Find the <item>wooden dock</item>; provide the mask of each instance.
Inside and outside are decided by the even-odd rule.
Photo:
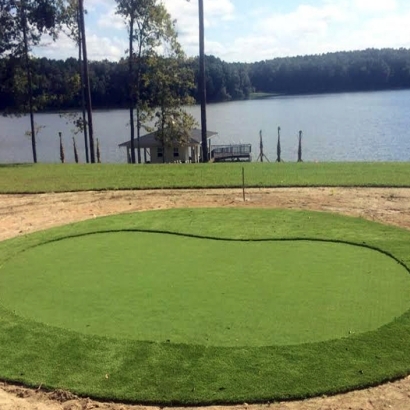
[[[210,155],[210,160],[214,162],[250,162],[252,158],[251,155],[251,144],[232,144],[228,145],[215,145],[211,146]]]

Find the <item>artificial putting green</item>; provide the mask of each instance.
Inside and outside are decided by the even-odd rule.
[[[163,404],[200,404],[268,401],[334,393],[367,386],[406,375],[410,370],[409,253],[410,232],[358,219],[323,213],[271,210],[232,209],[190,209],[147,212],[96,219],[0,242],[0,378],[29,385],[68,389],[78,394],[104,399]]]
[[[74,237],[31,248],[3,265],[0,278],[0,297],[4,307],[23,317],[47,324],[88,334],[145,341],[166,342],[221,346],[260,346],[297,344],[335,339],[376,329],[392,320],[410,308],[410,278],[407,270],[385,254],[366,248],[348,244],[317,241],[256,241],[250,242],[204,239],[158,233],[136,232],[112,232]]]

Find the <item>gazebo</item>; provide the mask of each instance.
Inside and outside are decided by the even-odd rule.
[[[180,162],[184,163],[191,162],[200,162],[202,154],[201,143],[201,130],[195,128],[190,131],[190,135],[188,141],[181,144],[176,143],[171,145],[165,145],[165,148],[158,137],[158,131],[157,131],[141,136],[139,140],[139,145],[140,149],[144,150],[146,154],[144,157],[147,163],[165,163]],[[130,162],[131,154],[131,141],[129,140],[118,145],[121,147],[125,147],[127,151],[127,161]],[[209,148],[210,146],[210,139],[218,133],[207,130],[207,137]],[[135,137],[134,144],[135,151],[137,149],[137,140]]]

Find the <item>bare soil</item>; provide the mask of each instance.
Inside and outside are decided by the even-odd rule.
[[[243,202],[242,191],[233,189],[217,190],[160,190],[70,193],[30,195],[0,195],[0,240],[35,231],[100,216],[121,213],[159,209],[189,207],[224,207],[310,209],[350,215],[410,229],[410,189],[336,188],[283,188],[279,189],[250,189],[246,191],[246,200]],[[301,401],[274,403],[259,405],[217,406],[207,407],[206,410],[262,410],[266,408],[274,410],[376,410],[388,409],[410,410],[410,377],[373,388],[330,397],[323,397]],[[134,406],[129,405],[97,402],[86,398],[79,398],[66,391],[45,392],[41,389],[27,389],[22,387],[0,382],[0,410],[87,410],[91,409],[114,410],[159,410],[159,407]]]

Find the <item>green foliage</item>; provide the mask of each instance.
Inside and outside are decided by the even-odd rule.
[[[344,337],[326,341],[301,344],[253,346],[249,343],[231,347],[216,345],[175,343],[166,341],[167,335],[161,335],[160,341],[144,341],[127,338],[119,334],[112,338],[92,335],[92,329],[75,332],[19,316],[11,311],[9,306],[0,306],[0,375],[2,379],[48,388],[62,388],[88,397],[166,405],[258,402],[310,397],[315,395],[332,394],[365,387],[407,375],[410,370],[410,352],[408,338],[410,327],[410,313],[406,312],[375,330],[362,333],[349,333]],[[36,264],[27,267],[23,260],[36,252],[46,252],[64,246],[63,238],[98,232],[117,232],[123,230],[155,230],[212,237],[250,240],[303,238],[345,241],[380,249],[394,256],[403,269],[410,264],[408,249],[410,232],[360,219],[315,212],[241,209],[188,209],[182,210],[156,211],[96,219],[16,238],[0,243],[0,265],[3,269],[15,262],[22,262],[20,274],[27,278],[27,269],[36,268]],[[64,276],[54,275],[49,284],[64,292],[76,292],[75,297],[85,305],[95,304],[95,317],[100,315],[99,306],[110,305],[115,308],[117,302],[98,300],[98,286],[103,285],[101,278],[91,284],[92,299],[82,292],[82,281],[77,282],[79,288],[64,287]],[[1,277],[15,282],[10,290],[18,295],[11,301],[7,285],[0,288],[8,303],[15,303],[21,308],[25,302],[15,276]],[[181,304],[191,295],[179,294],[180,288],[169,288],[160,307],[166,311],[167,301],[179,300]],[[117,270],[103,276],[115,294],[118,275]],[[93,255],[100,255],[108,249],[97,234],[95,246],[103,245],[98,252],[93,248]],[[197,254],[198,258],[205,257],[201,267],[212,268],[212,255]],[[158,246],[149,246],[146,250],[153,253],[158,264],[166,260],[158,257]],[[248,281],[249,292],[255,285],[250,272],[242,277]],[[143,265],[133,265],[130,274],[136,278]],[[230,302],[239,307],[238,300],[226,298],[224,308],[228,310]],[[131,241],[126,241],[127,255],[132,247]],[[355,279],[350,279],[345,285],[354,286]],[[255,323],[258,319],[249,315],[248,321]],[[235,278],[228,266],[224,272]],[[124,261],[114,257],[117,264],[124,265]],[[367,289],[362,292],[362,298],[368,298]],[[52,251],[48,260],[55,264]],[[365,274],[370,283],[373,274]],[[86,257],[87,266],[95,269]],[[214,287],[209,291],[217,293],[218,288]],[[35,289],[43,291],[42,287],[37,284]],[[391,269],[383,273],[388,278]],[[188,247],[193,239],[186,239]],[[246,291],[241,302],[246,302]],[[229,331],[220,329],[220,335]],[[140,279],[147,281],[149,275]]]
[[[368,49],[363,51],[341,52],[329,53],[320,55],[279,58],[249,64],[249,74],[252,85],[257,92],[289,94],[315,93],[349,91],[378,90],[410,87],[410,49]]]
[[[60,118],[65,118],[66,120],[66,124],[70,124],[74,127],[70,130],[74,136],[80,133],[83,133],[85,125],[83,118],[81,113],[75,112],[64,112],[59,114]]]
[[[41,86],[41,82],[35,80],[41,74],[33,71],[29,53],[32,46],[39,44],[43,34],[48,34],[55,40],[60,27],[64,6],[63,0],[0,0],[0,56],[6,55],[2,62],[9,66],[1,71],[5,78],[3,84],[0,88],[0,93],[5,92],[13,97],[14,101],[11,105],[6,102],[4,114],[20,114],[30,112],[31,116],[34,112],[47,107],[48,102],[53,99],[53,94],[47,95],[42,90],[36,92]],[[36,163],[35,131],[32,125],[33,158]]]
[[[123,17],[129,35],[128,66],[128,88],[130,116],[131,156],[131,162],[135,164],[135,147],[139,148],[138,143],[134,144],[134,107],[136,112],[137,134],[139,138],[141,126],[144,126],[144,121],[151,121],[155,114],[154,110],[156,98],[152,93],[144,93],[144,84],[153,83],[158,79],[157,71],[155,81],[152,77],[152,66],[147,70],[151,62],[160,59],[158,48],[169,49],[173,52],[180,49],[177,38],[174,22],[162,3],[157,0],[117,0],[117,8],[116,13]],[[141,163],[140,152],[138,148],[138,162]]]
[[[405,88],[410,88],[410,50],[406,49],[372,49],[361,51],[332,53],[315,56],[280,58],[250,64],[240,63],[227,63],[212,56],[206,57],[207,84],[207,102],[227,101],[237,99],[283,94],[314,93]],[[80,97],[72,93],[73,87],[71,82],[78,70],[78,61],[71,58],[64,61],[56,61],[43,59],[30,59],[35,79],[35,99],[44,94],[46,103],[38,106],[40,110],[75,109],[81,105]],[[119,63],[104,61],[90,63],[90,75],[92,99],[94,108],[123,108],[128,106],[128,83],[127,60],[122,59]],[[14,62],[0,57],[0,112],[8,108],[15,111],[21,102],[13,92]],[[142,82],[140,104],[151,104],[149,99],[154,98],[148,82]],[[189,66],[194,73],[194,84],[198,77],[198,59],[190,59],[180,63],[184,66]],[[149,69],[146,60],[141,59],[141,73],[142,77]],[[198,101],[196,88],[191,88],[190,95]],[[253,94],[255,90],[260,94]]]
[[[79,27],[79,9],[78,0],[66,0],[61,19],[65,26],[64,33],[69,37],[74,40],[78,47],[79,46],[81,39]]]
[[[35,134],[37,135],[47,126],[41,125],[40,125],[35,122],[34,124]],[[27,137],[31,137],[31,130],[27,130],[25,133],[26,138]]]
[[[138,3],[133,0],[118,1],[117,13],[123,16],[126,21],[130,37],[130,51],[136,42],[135,62],[133,56],[129,56],[129,86],[132,91],[130,99],[132,108],[136,104],[137,120],[137,127],[143,126],[145,121],[156,120],[153,128],[157,130],[157,137],[164,146],[176,143],[180,144],[188,141],[189,133],[196,123],[193,117],[185,112],[182,106],[194,103],[190,93],[194,87],[193,69],[186,63],[186,58],[178,41],[174,22],[163,5],[155,0],[146,0]],[[131,130],[131,141],[133,137],[133,130]]]
[[[0,165],[0,193],[23,193],[121,189],[201,188],[234,187],[238,188],[242,187],[242,167],[245,171],[245,186],[250,187],[289,187],[293,186],[306,187],[314,186],[410,187],[410,163],[282,163],[210,164],[180,164],[160,165],[148,164],[137,167],[130,167],[126,164],[107,164],[90,167],[85,165],[67,164],[63,167],[57,164],[19,165]]]
[[[47,34],[56,39],[64,9],[63,1],[59,0],[23,0],[19,1],[13,0],[0,0],[0,55],[11,55],[20,56],[24,54],[23,35],[23,27],[27,21],[27,34],[29,46],[35,45],[39,43],[43,34]]]
[[[193,79],[193,72],[188,66],[184,65],[184,55],[180,50],[176,49],[172,54],[166,58],[152,58],[149,73],[150,89],[155,97],[154,101],[158,101],[158,106],[153,108],[157,119],[155,123],[155,128],[157,131],[157,137],[163,147],[176,144],[180,145],[189,142],[190,131],[196,126],[196,122],[193,116],[187,113],[181,106],[192,104],[193,100],[189,93],[194,86]]]

